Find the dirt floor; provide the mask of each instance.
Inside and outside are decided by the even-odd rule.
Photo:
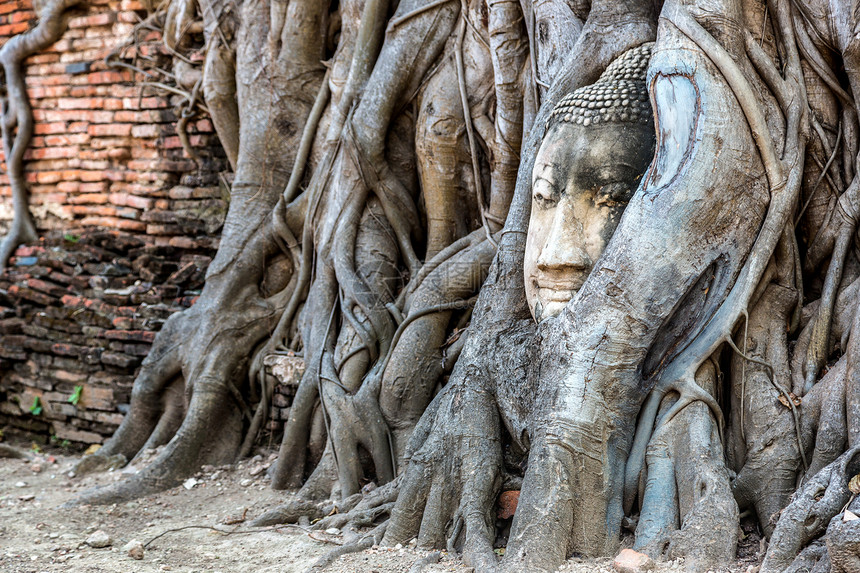
[[[232,466],[206,469],[178,488],[121,505],[66,508],[58,507],[84,490],[120,479],[133,468],[83,476],[69,475],[78,458],[59,454],[41,453],[30,460],[0,459],[0,571],[7,573],[76,572],[255,572],[302,573],[330,549],[343,542],[343,533],[312,531],[295,526],[250,529],[245,523],[283,501],[285,493],[272,491],[265,471],[275,455],[259,456]],[[372,548],[359,553],[342,556],[325,570],[335,573],[408,573],[415,562],[430,553],[407,546],[394,548]],[[613,571],[611,560],[571,560],[560,570],[577,573]],[[472,571],[456,557],[443,552],[441,561],[422,570],[429,573]],[[757,562],[758,547],[749,547],[748,555],[731,570],[744,573]],[[130,557],[127,544],[135,541],[145,545],[141,561]],[[660,563],[656,572],[684,571],[682,562]],[[110,546],[94,548],[102,535],[103,531],[110,539]]]

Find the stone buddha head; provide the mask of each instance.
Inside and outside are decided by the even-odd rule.
[[[645,77],[653,43],[648,43],[628,51],[610,64],[596,83],[579,89],[561,99],[552,112],[547,124],[547,130],[535,159],[532,177],[532,204],[524,262],[525,293],[532,315],[538,321],[557,315],[582,286],[618,225],[625,207],[636,189],[653,156],[655,143],[654,124]]]

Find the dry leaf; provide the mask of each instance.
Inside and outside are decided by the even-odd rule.
[[[842,520],[844,522],[846,522],[860,519],[858,516],[849,510],[845,510]]]
[[[801,404],[801,398],[790,392],[789,395],[794,406],[798,408]],[[777,397],[781,404],[787,408],[791,407],[788,400],[783,393]]]
[[[89,455],[93,454],[98,451],[101,447],[101,444],[91,444],[85,451],[83,455]]]
[[[233,525],[245,522],[248,508],[244,508],[241,516],[230,516],[224,519],[222,523],[226,525]]]
[[[848,486],[851,493],[855,494],[860,494],[860,474],[857,474],[850,480]]]

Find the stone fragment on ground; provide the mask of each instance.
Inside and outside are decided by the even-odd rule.
[[[122,550],[131,558],[137,560],[142,560],[144,556],[144,549],[143,545],[140,541],[136,540],[132,540],[123,546]]]
[[[88,536],[86,540],[87,545],[94,548],[102,548],[109,547],[112,543],[112,539],[105,531],[101,530],[97,530]]]
[[[655,563],[648,555],[629,549],[623,549],[613,561],[613,568],[619,573],[641,573],[654,569]]]

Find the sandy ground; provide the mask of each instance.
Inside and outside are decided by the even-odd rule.
[[[174,489],[124,504],[109,506],[85,506],[68,509],[58,507],[81,491],[125,477],[122,470],[78,477],[68,477],[78,458],[44,452],[33,461],[0,459],[0,571],[7,573],[76,572],[221,572],[228,573],[259,572],[298,573],[306,571],[318,558],[344,540],[342,534],[306,531],[295,526],[250,529],[241,519],[250,520],[283,501],[284,493],[270,490],[264,469],[274,458],[261,456],[232,466],[204,469],[189,483]],[[325,570],[335,573],[407,573],[415,562],[429,553],[410,547],[398,548],[374,548],[341,557]],[[579,573],[612,571],[611,560],[582,561],[574,559],[562,567],[562,571]],[[441,561],[422,570],[431,573],[472,571],[456,557],[443,552]],[[111,546],[96,549],[86,544],[87,538],[100,529],[111,538]],[[142,560],[135,560],[122,548],[133,539],[146,545]],[[682,562],[659,564],[658,572],[682,571]],[[751,559],[731,570],[745,572]]]

